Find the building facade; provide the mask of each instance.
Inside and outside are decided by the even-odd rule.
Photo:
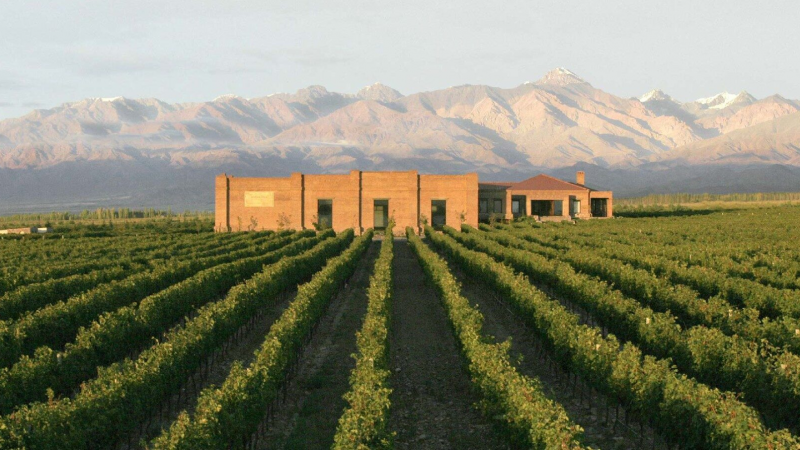
[[[383,229],[392,218],[401,234],[408,225],[417,229],[422,221],[458,227],[463,223],[478,226],[478,177],[476,173],[460,175],[420,175],[416,171],[396,172],[372,172],[352,171],[348,174],[324,175],[308,175],[297,173],[285,178],[239,178],[222,174],[216,178],[216,195],[215,230],[220,231],[242,231],[249,230],[333,228],[336,232],[351,228],[359,232],[370,228]]]
[[[383,229],[392,218],[399,234],[408,226],[418,229],[424,222],[435,226],[446,225],[458,228],[463,222],[476,227],[479,220],[501,217],[507,220],[526,215],[537,215],[543,219],[556,217],[564,219],[593,217],[589,205],[602,198],[605,203],[604,216],[611,216],[611,193],[595,191],[584,186],[541,175],[518,183],[479,183],[477,173],[458,175],[420,175],[416,171],[394,172],[374,172],[352,171],[348,174],[314,175],[295,173],[285,178],[240,178],[222,174],[215,178],[215,231],[333,228],[337,232],[351,227],[359,233],[368,228]]]
[[[574,218],[583,219],[613,217],[613,193],[609,191],[599,191],[585,186],[585,173],[579,170],[576,174],[576,182],[572,183],[543,174],[518,182],[507,182],[479,183],[479,220],[484,221],[495,219],[511,220],[525,216],[533,216],[543,221],[569,220]]]

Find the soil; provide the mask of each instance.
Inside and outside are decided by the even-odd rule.
[[[339,418],[346,405],[343,395],[349,390],[349,376],[356,363],[352,355],[356,353],[356,332],[361,328],[367,305],[366,292],[380,245],[377,241],[372,243],[347,284],[332,301],[326,314],[321,320],[298,362],[296,373],[288,384],[286,399],[277,409],[265,433],[259,440],[258,449],[266,450],[281,449],[329,449],[332,444]]]
[[[448,261],[451,272],[462,284],[462,293],[484,316],[484,333],[499,342],[511,340],[510,357],[516,368],[522,374],[541,381],[548,397],[562,405],[572,421],[584,428],[583,442],[592,447],[606,449],[629,449],[652,448],[666,448],[666,444],[648,427],[642,427],[630,418],[626,418],[624,409],[614,401],[595,391],[563,370],[551,361],[543,350],[538,337],[528,329],[522,319],[504,303],[497,293],[484,284],[465,275],[454,262]],[[589,318],[581,314],[584,322]]]
[[[394,288],[390,337],[390,366],[394,374],[390,380],[392,388],[389,428],[395,433],[395,449],[504,449],[508,447],[474,405],[479,399],[472,390],[468,375],[465,371],[461,355],[444,310],[434,289],[426,283],[422,268],[405,239],[395,239]]]

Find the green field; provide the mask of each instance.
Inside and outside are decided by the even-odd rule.
[[[638,204],[623,218],[546,224],[519,222],[435,230],[426,227],[421,239],[409,229],[393,240],[373,233],[292,231],[215,234],[209,215],[159,213],[144,217],[18,216],[0,223],[15,224],[50,221],[52,235],[4,236],[0,244],[0,448],[57,449],[141,448],[163,449],[290,448],[630,448],[800,448],[800,206],[785,203],[793,198],[763,199],[744,209],[734,198],[719,201],[735,207],[682,208]]]

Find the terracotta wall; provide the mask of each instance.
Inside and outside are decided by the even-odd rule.
[[[362,217],[361,226],[365,229],[374,227],[374,200],[388,200],[389,217],[394,219],[396,224],[395,230],[396,234],[404,234],[406,226],[417,227],[418,221],[418,175],[416,171],[409,171],[405,172],[362,172],[362,190],[361,195]]]
[[[333,215],[332,226],[336,233],[352,227],[359,234],[360,212],[360,197],[361,171],[351,171],[350,174],[336,175],[304,175],[304,201],[305,205],[304,212],[304,228],[313,230],[318,212],[318,199],[332,199],[332,211]]]
[[[424,216],[430,225],[432,217],[431,204],[432,200],[446,200],[446,225],[459,229],[462,223],[461,216],[465,216],[463,222],[477,228],[478,222],[478,177],[476,173],[460,175],[419,175],[420,191],[420,217]]]
[[[255,230],[272,230],[280,228],[301,229],[303,221],[303,198],[302,194],[303,174],[295,173],[291,177],[281,178],[243,178],[221,175],[216,178],[216,229],[220,231],[244,231],[250,229],[255,225]],[[246,205],[246,196],[250,198],[251,203]],[[266,201],[271,196],[272,206]]]

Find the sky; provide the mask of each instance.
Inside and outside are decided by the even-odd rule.
[[[446,2],[434,0],[216,1],[193,0],[83,1],[78,2],[5,0],[0,5],[0,119],[20,116],[36,108],[48,108],[89,97],[157,98],[169,102],[206,101],[228,93],[254,98],[277,92],[293,92],[308,85],[320,84],[335,92],[352,92],[378,81],[407,94],[473,83],[509,88],[539,78],[554,67],[566,67],[596,87],[622,97],[634,97],[658,87],[678,100],[687,101],[725,91],[738,92],[744,89],[759,98],[777,93],[800,100],[800,28],[800,7],[795,0],[765,1],[570,1],[467,0]]]

